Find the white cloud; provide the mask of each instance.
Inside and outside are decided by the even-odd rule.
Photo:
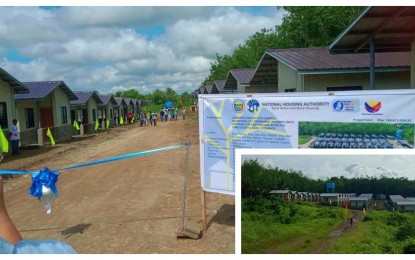
[[[247,37],[262,28],[271,28],[281,21],[282,12],[267,16],[253,15],[247,12],[243,12],[231,7],[67,7],[46,10],[34,7],[0,7],[0,53],[6,55],[10,51],[25,58],[24,62],[3,58],[0,65],[20,81],[63,80],[73,89],[97,90],[106,93],[120,88],[125,89],[134,88],[143,93],[151,92],[156,88],[172,87],[179,92],[197,89],[209,72],[210,64],[218,53],[222,55],[230,52],[239,44],[245,41]],[[158,27],[162,29],[149,37],[153,29]]]
[[[377,177],[384,176],[394,178],[405,177],[409,179],[415,179],[415,175],[412,171],[415,167],[415,163],[410,155],[369,155],[365,156],[359,155],[343,155],[341,156],[331,155],[258,155],[256,156],[245,156],[249,158],[257,158],[260,163],[264,165],[269,165],[283,169],[292,169],[297,171],[301,171],[307,176],[314,179],[324,179],[332,177],[337,177],[344,176],[347,178],[370,176],[368,177]],[[301,160],[301,164],[297,163]]]

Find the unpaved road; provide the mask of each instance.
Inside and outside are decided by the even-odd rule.
[[[176,238],[176,233],[181,225],[181,215],[186,149],[182,148],[129,159],[61,172],[57,185],[59,194],[55,201],[50,215],[46,214],[39,201],[27,194],[31,184],[30,176],[23,176],[5,181],[5,194],[7,208],[17,228],[25,239],[54,239],[63,241],[69,244],[80,253],[235,253],[235,205],[233,196],[211,193],[206,195],[208,228],[199,240]],[[45,147],[38,150],[30,150],[22,151],[22,155],[7,158],[0,165],[0,169],[21,169],[34,171],[46,167],[53,169],[104,158],[184,143],[186,135],[191,141],[186,219],[201,220],[201,214],[198,125],[195,114],[190,120],[160,123],[155,127],[141,127],[137,124],[112,129],[109,134],[102,133],[92,138],[57,145],[53,148]]]
[[[361,220],[363,219],[364,215],[362,210],[351,210],[352,213],[353,223],[351,226],[350,223],[346,221],[341,223],[337,228],[315,246],[307,250],[307,253],[318,254],[326,253],[331,246],[335,243],[338,238],[347,232],[352,232]]]

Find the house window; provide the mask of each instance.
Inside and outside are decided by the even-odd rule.
[[[34,118],[34,109],[32,108],[26,108],[25,111],[26,127],[27,128],[31,128],[35,127]]]
[[[68,122],[67,107],[63,106],[63,108],[62,106],[60,110],[61,110],[62,125],[63,124],[67,124]]]
[[[96,114],[96,109],[92,109],[92,112],[93,120],[91,121],[95,122],[96,120],[97,115]]]
[[[0,102],[0,124],[2,129],[8,128],[7,110],[7,107],[5,102]]]
[[[289,89],[285,89],[285,92],[296,92],[296,88],[291,88]]]
[[[110,119],[113,119],[113,111],[114,110],[110,109]]]

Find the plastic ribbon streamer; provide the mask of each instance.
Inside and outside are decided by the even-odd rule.
[[[0,169],[0,175],[4,174],[8,174],[21,175],[28,174],[32,175],[32,185],[29,190],[29,194],[33,196],[38,198],[42,203],[46,209],[48,214],[51,212],[51,206],[55,197],[58,195],[58,191],[56,185],[60,171],[90,166],[109,162],[131,158],[150,154],[174,149],[184,145],[179,144],[176,145],[150,150],[128,154],[123,155],[90,162],[79,164],[67,167],[56,170],[50,170],[49,168],[45,168],[39,171],[35,172],[15,170],[4,170]]]

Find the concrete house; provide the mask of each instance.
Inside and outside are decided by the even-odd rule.
[[[223,90],[226,82],[226,80],[215,80],[213,84],[212,93],[212,94],[216,94],[227,93],[223,91],[225,90]]]
[[[290,201],[291,199],[291,194],[289,190],[273,190],[269,192],[270,196],[274,196],[282,199],[286,201]]]
[[[134,108],[134,112],[133,112],[136,119],[140,118],[139,117],[139,114],[141,110],[141,100],[133,99],[132,98],[133,108]]]
[[[223,88],[223,92],[230,93],[238,93],[253,92],[251,91],[245,91],[245,89],[249,87],[252,77],[253,76],[255,72],[255,68],[246,68],[242,69],[231,69],[228,74]]]
[[[415,201],[413,200],[406,200],[404,201],[397,201],[396,204],[396,209],[400,212],[406,212],[415,213]]]
[[[127,105],[124,99],[125,98],[120,97],[116,97],[115,99],[118,105],[114,106],[114,113],[116,125],[119,125],[120,123],[120,118],[123,117],[123,120],[125,124],[126,122],[126,116],[127,112],[124,110]]]
[[[124,112],[125,110],[127,114],[129,113],[133,113],[134,109],[134,104],[131,98],[124,98],[125,102],[126,103],[124,107]]]
[[[117,103],[115,99],[112,95],[98,95],[102,102],[102,104],[99,104],[98,107],[98,118],[109,119],[110,123],[110,127],[114,125],[115,124],[114,119],[114,107],[117,106]]]
[[[290,191],[291,201],[297,202],[298,200],[298,192],[296,191]]]
[[[205,85],[204,94],[212,94],[213,84],[208,84],[210,85]]]
[[[389,195],[390,200],[394,211],[405,212],[410,212],[415,213],[415,200],[407,199],[403,197],[400,195]]]
[[[14,100],[14,94],[25,93],[29,92],[29,89],[22,83],[16,79],[6,71],[0,68],[0,94],[1,92],[0,99],[0,126],[4,133],[6,137],[8,136],[9,128],[13,124],[12,122],[15,117],[18,121],[18,125],[23,124],[24,121],[20,122],[21,119],[17,117],[16,106]]]
[[[21,145],[36,144],[42,145],[46,142],[50,142],[46,134],[49,127],[56,142],[70,140],[73,134],[72,127],[69,115],[70,101],[77,100],[76,94],[62,81],[42,81],[40,82],[24,82],[23,84],[28,88],[30,92],[25,94],[15,94],[15,100],[17,109],[17,113],[21,122],[20,127],[21,141]]]
[[[373,194],[361,194],[360,196],[356,197],[349,197],[348,200],[350,203],[350,208],[353,209],[357,209],[362,210],[360,209],[367,208],[365,209],[371,208],[372,204]]]
[[[336,206],[340,204],[341,203],[340,200],[341,194],[339,193],[322,193],[321,195],[320,193],[321,200],[321,204],[323,205]]]
[[[98,106],[102,104],[102,102],[98,94],[98,92],[94,91],[79,91],[75,93],[78,99],[70,101],[71,113],[71,121],[77,120],[79,125],[83,125],[84,133],[91,133],[95,131],[95,124],[98,119]]]
[[[250,87],[246,87],[246,93],[293,92],[331,91],[354,90],[366,90],[370,89],[370,73],[369,54],[365,53],[355,54],[342,54],[334,55],[330,53],[328,48],[294,48],[292,49],[276,49],[266,51],[258,65],[250,83]],[[376,66],[375,68],[377,80],[376,89],[408,89],[410,86],[410,52],[401,52],[391,53],[385,52],[376,54]]]

